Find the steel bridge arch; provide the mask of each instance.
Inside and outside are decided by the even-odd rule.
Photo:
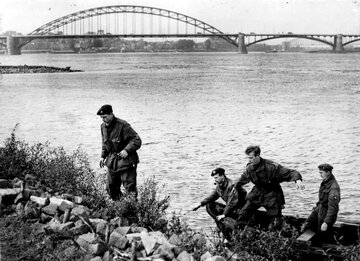
[[[250,43],[246,44],[246,46],[250,46],[257,43],[265,41],[270,40],[281,38],[300,38],[312,40],[320,42],[332,46],[330,47],[334,47],[334,44],[328,41],[324,40],[309,36],[300,35],[296,35],[286,34],[288,35],[284,35],[272,36],[258,40],[255,41]],[[247,35],[250,36],[252,35]]]
[[[145,6],[127,5],[115,5],[111,6],[107,6],[88,9],[77,12],[61,17],[50,22],[36,29],[28,35],[45,35],[51,32],[51,31],[67,24],[91,17],[98,16],[106,14],[121,13],[135,13],[153,15],[165,17],[186,23],[194,26],[198,28],[211,34],[217,35],[233,45],[238,46],[237,42],[228,36],[218,29],[202,21],[186,15],[168,10],[159,8]]]
[[[360,41],[360,38],[352,40],[351,40],[347,42],[343,43],[343,46],[345,46],[352,43],[359,41]]]

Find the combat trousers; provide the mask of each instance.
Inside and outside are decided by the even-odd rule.
[[[333,230],[333,226],[329,223],[326,231],[321,231],[321,226],[323,223],[325,219],[327,212],[327,207],[323,206],[319,204],[319,205],[315,207],[305,222],[305,229],[303,230],[310,229],[317,233],[316,238],[313,240],[318,243],[336,243],[334,236]]]
[[[243,208],[241,210],[239,214],[239,218],[237,220],[237,227],[238,227],[242,228],[248,224],[248,223],[252,218],[256,210],[263,206],[255,204],[254,204],[248,200],[245,204]],[[265,208],[266,210],[267,215],[271,224],[276,227],[281,226],[282,220],[282,213],[281,209],[277,208]]]
[[[136,198],[137,196],[137,165],[134,166],[127,169],[119,171],[114,171],[108,168],[107,177],[107,191],[110,196],[113,200],[117,200],[121,198],[123,196],[121,190],[121,185],[123,185],[127,193],[132,193]]]
[[[211,202],[207,204],[206,205],[206,209],[208,214],[214,219],[216,224],[219,229],[223,234],[225,238],[229,241],[231,241],[232,229],[228,227],[224,224],[224,222],[216,220],[216,217],[223,214],[226,206],[224,204],[217,202]],[[237,213],[232,212],[227,216],[235,220],[239,217]]]

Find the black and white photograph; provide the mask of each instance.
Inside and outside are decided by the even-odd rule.
[[[41,260],[146,261],[360,261],[360,0],[61,0],[0,0],[0,261]]]

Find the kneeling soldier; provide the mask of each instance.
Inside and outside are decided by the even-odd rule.
[[[234,219],[234,221],[239,217],[238,213],[245,202],[246,190],[241,187],[235,189],[234,182],[225,175],[225,170],[222,168],[217,168],[211,172],[211,176],[214,178],[216,186],[215,190],[206,198],[201,202],[201,206],[205,206],[208,213],[215,221],[217,225],[224,235],[228,240],[231,232],[223,223],[224,218],[227,217]],[[225,201],[226,205],[215,201],[221,197]]]

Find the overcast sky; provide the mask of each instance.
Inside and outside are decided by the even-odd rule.
[[[47,23],[60,17],[79,11],[90,8],[112,5],[141,5],[161,8],[191,16],[209,24],[226,33],[250,32],[263,33],[289,32],[298,33],[324,33],[333,34],[337,33],[350,34],[360,34],[360,0],[175,0],[50,0],[0,0],[0,32],[14,30],[26,34]]]

